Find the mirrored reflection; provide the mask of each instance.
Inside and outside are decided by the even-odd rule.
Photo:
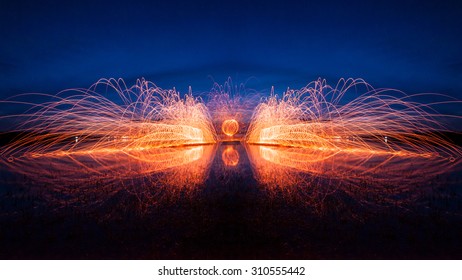
[[[223,150],[222,153],[222,159],[223,163],[227,166],[237,166],[239,163],[240,157],[238,152],[234,147],[234,145],[225,145]]]
[[[327,208],[338,209],[342,204],[347,211],[364,211],[364,208],[401,207],[405,208],[427,193],[429,189],[441,183],[437,176],[453,171],[457,164],[447,159],[422,157],[401,157],[389,155],[370,155],[323,151],[308,149],[272,146],[246,145],[247,150],[255,178],[268,194],[277,194],[284,193],[288,199],[295,199],[300,203],[304,203],[318,210],[322,210]]]
[[[241,194],[245,190],[255,187],[255,181],[253,181],[253,175],[249,167],[249,163],[244,146],[239,142],[227,142],[218,145],[216,156],[211,168],[210,176],[207,181],[206,188],[214,189],[217,194],[221,193],[222,194],[228,193],[231,189]]]
[[[207,179],[210,167],[216,151],[216,145],[200,145],[170,148],[147,149],[140,151],[135,150],[111,152],[100,151],[95,153],[66,155],[62,156],[42,156],[22,158],[18,160],[11,161],[3,159],[3,166],[18,177],[22,177],[25,184],[29,186],[35,186],[34,192],[42,194],[49,201],[68,206],[97,206],[110,201],[116,197],[119,203],[127,199],[135,199],[141,208],[151,206],[159,202],[165,196],[192,194]]]

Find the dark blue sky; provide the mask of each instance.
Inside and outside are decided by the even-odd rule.
[[[278,91],[291,87],[298,88],[319,77],[327,78],[332,84],[342,77],[361,77],[376,87],[398,88],[409,93],[426,92],[440,92],[462,99],[462,6],[459,1],[367,1],[363,2],[343,1],[239,1],[111,1],[107,3],[90,1],[0,1],[0,98],[23,92],[42,92],[53,93],[65,88],[87,87],[101,77],[121,77],[130,82],[139,77],[144,77],[165,88],[178,87],[183,93],[190,84],[195,92],[211,89],[212,80],[222,83],[229,75],[237,83],[247,81],[247,86],[259,90],[267,90],[274,85]],[[462,115],[460,106],[452,106],[452,113]]]

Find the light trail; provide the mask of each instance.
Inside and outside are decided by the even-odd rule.
[[[443,116],[433,110],[431,106],[436,104],[422,104],[411,101],[413,96],[407,96],[400,92],[387,89],[374,89],[364,81],[359,79],[342,80],[334,87],[328,86],[324,80],[320,79],[299,90],[287,90],[281,98],[273,94],[257,106],[253,115],[251,123],[246,136],[246,142],[252,144],[273,145],[308,148],[316,150],[362,154],[386,154],[402,156],[442,157],[452,160],[459,159],[462,154],[461,149],[438,132],[448,130],[436,119]],[[341,104],[342,99],[348,91],[363,89],[364,93],[345,104]],[[451,100],[446,103],[457,103],[458,101]]]
[[[234,136],[239,130],[239,125],[237,121],[233,119],[226,119],[228,120],[224,120],[222,124],[222,132],[226,135],[230,137]]]
[[[54,96],[47,96],[53,100],[42,104],[30,104],[33,109],[18,117],[27,118],[16,130],[26,132],[2,150],[2,155],[13,160],[18,160],[24,156],[31,155],[36,157],[50,155],[94,154],[109,153],[120,151],[125,152],[158,148],[191,145],[211,144],[216,142],[216,134],[206,107],[199,99],[195,99],[192,95],[186,95],[182,98],[179,93],[174,90],[164,90],[145,80],[138,80],[134,86],[128,88],[122,80],[108,79],[102,79],[88,89],[80,89],[68,90]],[[104,89],[110,92],[105,95],[98,92]],[[119,101],[112,101],[116,96]],[[109,94],[116,92],[115,96]]]

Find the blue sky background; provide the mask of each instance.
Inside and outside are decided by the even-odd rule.
[[[184,93],[190,84],[196,92],[209,91],[214,81],[223,83],[229,75],[236,84],[246,82],[248,87],[261,91],[268,91],[272,85],[279,93],[288,87],[299,88],[320,76],[335,84],[340,77],[363,78],[375,87],[397,88],[408,93],[440,92],[462,100],[462,2],[457,1],[256,1],[114,1],[106,2],[84,1],[0,1],[0,99],[26,92],[39,92],[54,93],[66,88],[87,87],[100,78],[121,77],[130,83],[142,76],[164,88],[175,87]],[[443,109],[452,114],[462,115],[461,104]],[[3,107],[2,113],[16,110],[14,106]]]

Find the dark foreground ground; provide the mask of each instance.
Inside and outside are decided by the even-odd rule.
[[[165,186],[153,193],[145,183],[132,180],[130,187],[125,183],[115,184],[108,189],[105,181],[91,183],[97,192],[86,191],[70,193],[55,190],[66,186],[55,186],[6,171],[1,172],[0,207],[0,259],[269,259],[462,259],[462,178],[457,171],[444,175],[438,175],[428,181],[425,187],[415,191],[416,195],[370,193],[362,195],[361,190],[347,185],[337,189],[314,193],[315,186],[305,182],[290,187],[279,185],[264,186],[257,179],[244,147],[240,143],[218,146],[205,182],[194,186]],[[238,165],[232,166],[237,158],[223,156],[224,149],[230,146],[239,153]],[[358,182],[366,188],[374,182]],[[328,183],[322,180],[316,184]],[[386,204],[382,195],[388,198]]]

